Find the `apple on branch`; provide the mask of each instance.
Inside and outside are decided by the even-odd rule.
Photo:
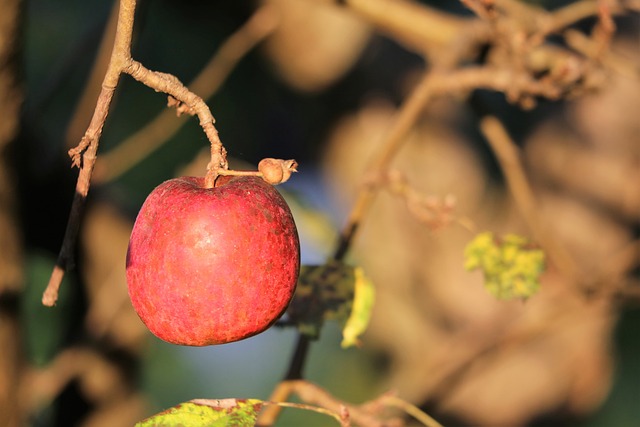
[[[184,177],[168,180],[155,188],[145,201],[138,215],[131,235],[127,256],[127,283],[133,307],[151,332],[161,339],[174,344],[200,346],[233,342],[258,334],[268,328],[284,313],[295,291],[300,265],[299,239],[294,221],[288,205],[274,187],[258,176],[232,176],[220,175],[212,188],[205,188],[204,178]]]

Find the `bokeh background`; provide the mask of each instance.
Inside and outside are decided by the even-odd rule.
[[[79,141],[90,117],[97,87],[88,83],[112,9],[112,2],[92,0],[18,1],[17,38],[7,38],[15,47],[9,64],[16,73],[14,100],[20,101],[20,114],[10,146],[3,146],[2,185],[8,195],[0,208],[13,213],[15,222],[2,230],[4,264],[0,264],[2,329],[0,385],[12,395],[3,396],[0,425],[69,426],[125,425],[192,398],[266,398],[286,372],[297,333],[290,328],[275,328],[243,342],[208,348],[180,348],[151,337],[127,303],[124,260],[129,231],[145,197],[157,184],[176,175],[204,173],[208,143],[195,119],[188,120],[174,136],[157,135],[158,147],[118,177],[98,176],[91,189],[78,244],[75,270],[67,275],[58,305],[50,310],[39,303],[60,247],[77,176],[65,152]],[[365,220],[348,262],[363,266],[379,290],[371,326],[360,349],[340,349],[340,326],[329,322],[311,348],[306,377],[344,400],[359,404],[393,388],[449,426],[457,425],[634,426],[640,419],[640,314],[637,297],[589,302],[564,287],[556,271],[544,276],[542,295],[526,302],[497,302],[483,290],[481,276],[463,271],[462,249],[473,235],[455,224],[434,231],[411,216],[398,198],[383,192]],[[321,1],[236,1],[139,1],[132,56],[151,69],[171,73],[188,84],[224,43],[265,2],[285,11],[275,32],[244,56],[208,102],[232,162],[250,167],[265,157],[296,158],[300,172],[280,188],[291,205],[302,237],[302,264],[322,264],[330,255],[367,163],[425,63],[418,55],[345,10]],[[422,192],[438,197],[455,194],[458,211],[472,219],[480,229],[527,234],[527,229],[507,193],[498,165],[479,132],[473,106],[481,105],[499,115],[523,150],[525,162],[551,228],[585,270],[608,263],[616,253],[638,239],[640,220],[639,36],[637,15],[619,19],[615,48],[635,66],[636,78],[611,74],[602,91],[573,100],[541,103],[528,112],[506,103],[503,95],[480,91],[465,99],[446,99],[430,105],[393,164]],[[106,156],[165,109],[165,97],[123,75],[101,140],[96,174],[126,160],[126,154],[101,164],[101,153]],[[278,426],[324,426],[333,422],[316,414],[286,410]],[[622,277],[638,288],[637,250]],[[444,11],[465,16],[471,13],[456,2],[447,2]],[[557,8],[564,2],[546,1],[544,7]],[[515,324],[515,340],[508,333]]]

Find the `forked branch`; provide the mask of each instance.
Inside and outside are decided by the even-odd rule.
[[[214,125],[215,121],[208,107],[201,98],[190,91],[174,76],[149,70],[131,57],[131,45],[136,5],[136,0],[121,0],[118,15],[117,29],[111,56],[92,118],[88,128],[77,147],[69,151],[73,165],[80,168],[75,193],[61,249],[57,261],[42,299],[43,305],[52,306],[57,302],[58,291],[66,270],[72,267],[74,252],[82,214],[89,188],[92,174],[96,160],[98,146],[104,124],[121,74],[128,74],[157,91],[167,93],[185,105],[198,116],[201,125],[211,144],[211,161],[208,166],[204,184],[211,187],[220,170],[227,169],[226,152],[219,138],[218,133]]]

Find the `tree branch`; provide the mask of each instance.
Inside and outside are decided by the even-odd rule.
[[[80,168],[73,202],[59,256],[42,299],[43,305],[54,306],[57,299],[59,288],[65,271],[73,266],[73,254],[80,225],[80,221],[88,192],[95,163],[100,136],[121,74],[126,73],[155,90],[167,93],[187,106],[188,110],[198,116],[201,125],[211,144],[211,160],[207,168],[204,185],[212,188],[219,171],[228,168],[225,150],[214,125],[215,121],[206,103],[198,96],[189,90],[175,77],[169,74],[148,70],[140,63],[131,58],[131,44],[135,14],[136,0],[121,0],[118,15],[118,21],[112,53],[95,109],[89,126],[78,146],[69,151],[73,165]]]
[[[272,6],[263,6],[239,29],[228,38],[188,87],[191,92],[200,94],[203,99],[207,99],[213,96],[234,68],[245,55],[272,32],[277,26],[278,19]],[[102,183],[114,180],[129,170],[178,132],[181,127],[187,120],[188,116],[175,117],[175,112],[169,109],[163,109],[161,113],[139,130],[120,143],[117,147],[101,156],[94,175],[94,182]]]
[[[110,62],[103,80],[102,88],[90,124],[81,141],[77,147],[69,151],[73,165],[80,168],[74,197],[61,249],[54,269],[42,299],[43,304],[47,306],[53,306],[57,300],[59,288],[65,271],[73,266],[73,254],[80,225],[80,220],[90,185],[91,176],[95,163],[98,144],[120,74],[124,66],[130,59],[130,48],[133,26],[136,0],[121,0],[120,5],[116,35]]]

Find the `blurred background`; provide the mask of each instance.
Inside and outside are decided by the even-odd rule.
[[[430,102],[393,162],[416,190],[437,200],[455,195],[455,215],[470,219],[478,230],[530,235],[522,214],[511,198],[497,160],[478,129],[479,110],[499,116],[519,147],[549,235],[565,247],[585,276],[607,275],[594,292],[578,292],[553,266],[543,276],[541,293],[527,301],[497,301],[483,289],[481,274],[463,271],[463,250],[474,234],[455,223],[436,229],[414,217],[399,197],[383,190],[362,223],[347,261],[362,266],[377,287],[377,303],[362,348],[340,349],[340,327],[329,322],[311,348],[305,376],[345,401],[361,403],[392,389],[448,426],[634,426],[640,418],[640,315],[638,294],[640,210],[640,101],[638,13],[619,17],[612,50],[633,72],[606,69],[598,89],[572,98],[540,102],[527,111],[506,101],[505,95],[483,90]],[[266,398],[286,372],[297,334],[292,328],[275,328],[242,342],[208,348],[184,348],[166,344],[148,333],[129,304],[124,275],[126,246],[136,213],[153,187],[177,175],[204,175],[209,144],[195,118],[178,118],[166,108],[166,97],[123,75],[100,142],[96,169],[78,241],[75,270],[66,275],[57,307],[47,309],[39,303],[62,242],[77,175],[66,153],[79,142],[90,120],[104,70],[100,53],[113,16],[113,3],[94,0],[27,1],[4,0],[0,45],[0,155],[0,426],[124,426],[191,398]],[[246,28],[212,69],[230,69],[227,79],[208,73],[201,88],[233,164],[252,169],[263,157],[296,158],[300,172],[279,188],[291,205],[302,240],[302,264],[322,264],[331,254],[359,187],[367,178],[367,164],[382,143],[395,114],[428,64],[414,49],[349,8],[321,0],[209,1],[141,0],[138,7],[131,55],[150,69],[173,74],[186,84],[194,80],[240,28]],[[286,409],[277,426],[330,426],[333,420],[305,412]],[[474,15],[458,2],[422,2],[424,6],[469,19]],[[573,27],[588,33],[596,21],[587,17]],[[570,2],[548,0],[537,4],[553,10]],[[149,124],[162,114],[159,124],[149,130]]]

